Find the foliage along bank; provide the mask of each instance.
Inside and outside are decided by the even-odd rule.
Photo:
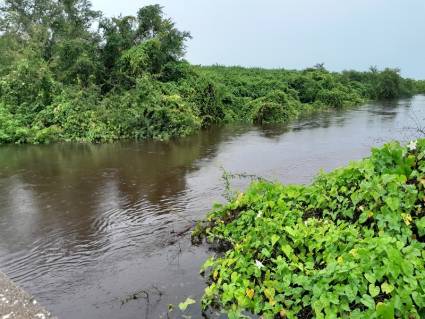
[[[225,247],[225,252],[210,259],[203,265],[203,271],[207,271],[208,283],[202,302],[203,307],[223,310],[232,318],[239,318],[248,313],[261,315],[265,318],[394,318],[419,319],[425,316],[425,138],[403,147],[394,142],[373,150],[370,157],[329,173],[319,175],[310,186],[284,185],[262,181],[254,182],[244,193],[240,193],[226,205],[216,207],[208,216],[206,221],[198,225],[193,234],[193,239],[198,240],[206,236],[209,242]]]
[[[165,17],[159,4],[142,7],[136,15],[107,18],[100,12],[94,10],[89,0],[27,0],[4,0],[0,9],[0,143],[46,143],[60,141],[106,142],[121,139],[142,139],[151,138],[163,140],[191,134],[200,128],[215,124],[234,122],[259,123],[282,123],[303,113],[324,108],[338,108],[358,104],[370,99],[394,98],[425,92],[425,82],[403,79],[396,69],[378,70],[374,68],[367,72],[348,71],[340,73],[329,72],[321,65],[301,71],[250,69],[218,66],[208,67],[193,66],[184,60],[185,44],[191,33],[178,30],[172,20]]]

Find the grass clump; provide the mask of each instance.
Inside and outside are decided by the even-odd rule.
[[[246,192],[238,195],[226,205],[217,207],[209,214],[202,227],[197,229],[197,239],[202,234],[212,243],[221,243],[226,252],[207,260],[202,271],[207,271],[209,280],[202,302],[204,309],[215,308],[223,310],[232,318],[240,318],[246,312],[271,318],[425,318],[425,140],[419,140],[406,146],[393,142],[373,151],[370,157],[329,173],[319,175],[310,186],[290,185],[260,181],[253,182]]]

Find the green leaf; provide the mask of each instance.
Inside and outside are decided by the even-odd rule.
[[[291,258],[293,253],[293,249],[290,245],[286,244],[285,244],[281,246],[281,249],[288,258]]]
[[[359,220],[358,220],[360,224],[362,224],[366,222],[368,218],[368,212],[362,212],[359,217]]]
[[[214,257],[211,257],[207,259],[204,263],[201,268],[201,272],[206,270],[211,267],[214,266],[215,262]]]
[[[261,250],[262,255],[264,255],[266,257],[270,257],[271,255],[270,251],[268,249],[264,248]]]
[[[394,319],[394,305],[391,301],[391,303],[378,303],[376,307],[376,313],[380,319]]]
[[[394,290],[394,286],[388,283],[389,282],[384,282],[381,286],[382,291],[387,294],[389,294]]]
[[[418,234],[421,236],[425,236],[425,217],[422,217],[422,218],[416,221],[416,225],[418,230]]]
[[[364,294],[360,300],[361,303],[370,309],[374,309],[375,308],[375,304],[374,300],[370,295]]]
[[[379,287],[374,285],[375,284],[370,284],[369,287],[369,292],[372,297],[376,297],[380,292],[380,288]]]
[[[279,239],[280,237],[274,234],[274,236],[273,234],[271,238],[272,246],[274,246]]]
[[[196,301],[190,298],[188,298],[183,302],[179,303],[179,305],[178,306],[181,311],[185,311],[189,305],[195,304],[196,302]]]
[[[395,197],[387,197],[385,200],[385,202],[392,211],[398,211],[400,208],[400,202],[399,198]]]
[[[376,280],[375,276],[374,275],[370,273],[367,273],[364,275],[366,279],[367,279],[369,283],[374,284]]]

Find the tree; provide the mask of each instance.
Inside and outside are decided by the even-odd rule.
[[[162,30],[163,32],[164,24],[163,11],[161,5],[155,4],[157,5],[152,5],[146,6],[140,9],[137,14],[138,27],[137,28],[137,35],[140,43],[141,42],[146,39],[150,39],[156,37]],[[170,20],[167,21],[171,22]]]
[[[176,63],[180,61],[184,55],[185,51],[185,41],[191,37],[189,32],[179,31],[171,20],[164,17],[162,7],[158,5],[151,5],[141,8],[138,12],[136,17],[129,16],[107,19],[103,19],[100,26],[103,36],[102,59],[105,66],[105,85],[110,88],[117,84],[113,79],[117,79],[128,82],[128,76],[135,77],[139,77],[146,73],[149,73],[164,78],[169,78],[162,73],[174,69],[170,67],[170,63]]]
[[[87,0],[5,0],[0,9],[0,26],[4,37],[12,37],[21,44],[22,50],[30,48],[51,65],[54,72],[59,80],[65,83],[78,83],[87,84],[89,77],[95,76],[95,70],[100,66],[95,63],[99,60],[96,56],[98,42],[101,40],[91,29],[96,20],[101,16],[99,12],[92,10],[92,4]]]
[[[23,38],[27,38],[31,36],[36,26],[43,26],[47,27],[52,24],[59,11],[59,4],[49,0],[4,0],[0,8],[0,30],[5,33],[13,33]]]
[[[400,96],[401,86],[401,78],[399,69],[394,69],[386,68],[385,70],[379,73],[378,78],[376,90],[376,94],[378,98],[385,99],[391,99]]]

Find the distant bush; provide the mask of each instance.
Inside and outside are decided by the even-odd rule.
[[[225,110],[223,93],[223,89],[213,81],[204,77],[200,73],[195,73],[189,77],[180,81],[177,90],[182,96],[186,100],[191,104],[198,115],[201,119],[203,127],[213,124],[222,123],[225,115]]]
[[[322,89],[322,90],[318,92],[317,99],[325,105],[333,107],[339,108],[343,107],[345,99],[345,93],[335,88],[334,88],[330,90]]]
[[[297,100],[291,96],[281,91],[271,91],[267,96],[255,99],[248,105],[252,108],[253,116],[253,122],[257,124],[261,124],[282,123],[288,121],[288,120],[297,116],[301,109],[301,103]]]
[[[378,74],[377,78],[376,87],[376,94],[377,98],[382,99],[388,99],[395,98],[401,95],[401,83],[402,81],[398,70],[385,69],[385,70]]]

